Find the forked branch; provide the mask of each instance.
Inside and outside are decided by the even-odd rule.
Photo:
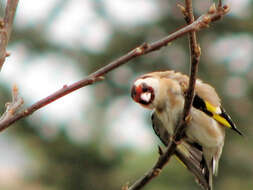
[[[184,27],[180,29],[168,36],[162,39],[150,44],[145,43],[141,45],[133,50],[98,70],[82,80],[81,80],[70,85],[65,85],[60,89],[52,94],[46,97],[23,110],[17,113],[10,118],[1,122],[0,120],[0,132],[7,128],[12,124],[17,121],[31,114],[39,109],[60,98],[72,92],[85,86],[90,85],[98,81],[102,80],[104,75],[122,65],[135,58],[154,51],[158,50],[174,40],[190,32],[199,30],[207,27],[210,23],[215,21],[223,17],[229,10],[227,6],[222,9],[214,12],[209,12],[203,15],[191,24]]]

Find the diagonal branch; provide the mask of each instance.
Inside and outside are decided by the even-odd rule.
[[[138,190],[142,188],[154,178],[159,175],[159,174],[163,168],[167,163],[175,152],[178,143],[182,137],[187,124],[190,120],[189,115],[193,99],[195,84],[198,67],[199,60],[200,54],[200,48],[197,42],[195,32],[198,30],[194,30],[189,33],[189,40],[191,56],[191,70],[189,86],[187,93],[185,97],[185,101],[184,108],[181,121],[179,123],[176,127],[175,133],[173,137],[172,141],[170,141],[165,152],[159,156],[158,160],[152,168],[142,177],[131,186],[127,190]],[[186,8],[180,6],[181,9],[185,16],[185,19],[189,26],[193,23],[195,23],[192,8],[192,0],[185,0]],[[216,10],[212,6],[207,14],[219,13],[220,11],[224,12],[224,13],[228,11],[228,6],[225,6],[221,9]],[[225,14],[223,14],[216,17],[215,20],[219,19]],[[210,187],[202,186],[207,189]],[[206,16],[202,16],[203,19]],[[210,19],[205,19],[208,20]]]
[[[228,6],[220,10],[215,12],[209,13],[209,12],[205,14],[198,18],[195,22],[180,29],[168,36],[162,39],[157,41],[150,44],[145,43],[141,45],[133,50],[98,70],[82,80],[81,80],[70,85],[69,86],[65,85],[60,89],[52,94],[37,102],[20,112],[14,115],[10,118],[0,123],[0,132],[7,128],[12,124],[17,121],[31,114],[39,109],[60,98],[72,92],[85,86],[90,85],[96,82],[101,80],[104,75],[122,65],[135,58],[154,51],[158,50],[163,47],[168,45],[172,41],[192,31],[197,31],[208,26],[208,24],[217,20],[221,19],[229,10]]]
[[[14,18],[19,0],[8,0],[6,6],[5,11],[5,15],[3,19],[1,19],[0,24],[0,70],[4,63],[5,59],[9,54],[6,52],[6,48],[8,44],[8,40],[9,41],[12,29]]]

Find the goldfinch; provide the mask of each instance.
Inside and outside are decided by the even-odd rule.
[[[190,114],[191,119],[185,131],[185,137],[183,141],[202,151],[203,157],[202,164],[203,172],[209,184],[209,189],[212,189],[212,176],[218,174],[218,165],[224,144],[225,134],[225,128],[231,128],[239,134],[243,134],[238,130],[230,117],[221,106],[220,98],[218,96],[214,88],[198,79],[197,78],[195,88],[195,94]],[[160,72],[154,72],[146,74],[140,77],[135,81],[131,91],[131,95],[134,101],[146,108],[153,110],[156,116],[167,130],[168,134],[172,136],[175,128],[181,117],[183,111],[185,94],[188,88],[189,79],[186,75],[173,71],[164,71]]]

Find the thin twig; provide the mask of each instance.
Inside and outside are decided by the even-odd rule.
[[[6,51],[6,48],[8,44],[10,37],[12,29],[14,18],[19,0],[8,0],[7,3],[5,10],[5,14],[4,18],[0,21],[0,58],[0,68],[1,70],[3,63],[4,65],[5,58],[9,55]]]
[[[59,90],[47,97],[39,101],[27,108],[20,112],[16,114],[11,118],[0,123],[0,131],[2,131],[8,127],[15,122],[31,114],[37,110],[58,99],[76,90],[85,86],[90,85],[100,80],[102,76],[122,65],[135,58],[159,49],[165,46],[170,42],[192,31],[197,31],[208,26],[208,24],[219,19],[225,15],[229,10],[228,6],[225,8],[217,12],[204,14],[191,24],[186,26],[166,37],[160,40],[150,44],[145,43],[126,54],[98,70],[82,80],[77,82],[70,85],[69,86],[65,85]]]
[[[160,155],[158,160],[150,171],[149,171],[129,188],[129,190],[138,190],[144,187],[148,183],[155,177],[158,176],[161,171],[166,164],[174,153],[178,144],[182,138],[185,129],[187,124],[191,118],[189,117],[190,109],[192,104],[194,92],[196,78],[200,53],[200,49],[197,43],[195,34],[194,34],[196,30],[189,32],[189,39],[191,54],[191,72],[189,82],[189,87],[186,94],[184,108],[181,121],[179,123],[176,127],[175,133],[172,141],[170,141],[164,154]],[[180,6],[180,7],[184,14],[187,22],[191,25],[190,23],[195,23],[192,8],[192,0],[186,0],[186,8]],[[215,12],[217,13],[223,10],[223,11],[228,9],[228,6],[224,6],[223,9],[212,11],[209,10],[208,15]],[[216,20],[221,18],[221,15],[214,18]],[[210,19],[205,19],[208,20]]]
[[[184,110],[183,111],[181,123],[176,127],[175,134],[175,138],[174,136],[175,141],[179,141],[181,138],[184,132],[184,130],[187,124],[188,119],[187,118],[190,112],[190,107],[191,109],[194,94],[195,84],[197,74],[198,70],[198,65],[200,57],[201,52],[200,47],[197,43],[196,33],[197,32],[193,31],[189,33],[189,43],[191,59],[191,63],[190,68],[191,66],[190,73],[189,85],[185,98]],[[187,23],[188,24],[189,24],[193,23],[195,19],[194,18],[192,4],[192,0],[185,0],[186,7],[185,8],[185,19]]]

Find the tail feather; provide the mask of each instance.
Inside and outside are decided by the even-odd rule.
[[[213,176],[215,172],[215,161],[213,158],[212,161],[208,164],[210,164],[208,168],[209,168],[209,180],[208,183],[209,181],[210,190],[213,190]]]
[[[202,152],[198,150],[197,150],[193,147],[189,146],[189,144],[182,142],[177,148],[175,154],[178,158],[186,167],[190,172],[194,175],[197,182],[204,190],[211,190],[209,186],[209,181],[205,176],[205,174],[201,165],[201,158]]]
[[[218,174],[218,166],[220,157],[222,150],[222,145],[221,147],[213,149],[214,148],[205,149],[203,150],[203,154],[204,164],[207,169],[205,175],[207,181],[208,179],[208,185],[209,183],[210,190],[213,190],[213,176],[217,176]]]
[[[208,183],[210,188],[210,190],[213,190],[213,173],[212,175],[213,171],[212,170],[214,169],[209,168],[211,169],[209,172],[209,179]]]
[[[214,157],[213,161],[212,165],[213,163],[213,175],[217,176],[218,174],[218,163],[219,163]]]
[[[219,160],[222,153],[222,151],[223,145],[221,145],[216,151],[216,152],[213,157],[212,160],[213,175],[217,176],[218,174]]]
[[[204,190],[210,190],[208,183],[208,179],[206,179],[204,173],[203,174],[203,169],[201,165],[202,155],[203,155],[202,150],[195,146],[185,141],[181,141],[183,142],[179,145],[177,147],[175,154],[180,162],[195,176],[196,180],[201,186]],[[154,112],[152,115],[152,122],[154,131],[161,141],[165,146],[168,146],[170,140],[170,136],[168,132],[162,123]]]
[[[202,158],[202,159],[200,163],[201,163],[202,172],[208,185],[208,188],[206,189],[211,190],[213,189],[213,172],[212,167],[209,166],[206,161],[203,155]]]

